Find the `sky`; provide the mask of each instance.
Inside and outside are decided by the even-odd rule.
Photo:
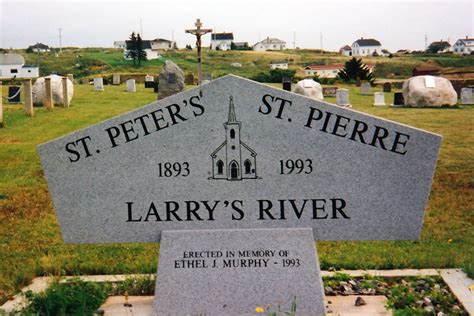
[[[304,48],[321,48],[334,51],[347,44],[351,45],[358,38],[374,38],[380,41],[383,47],[391,51],[402,49],[420,50],[425,48],[425,34],[429,42],[448,39],[452,45],[458,39],[467,36],[474,37],[473,0],[284,0],[237,0],[231,1],[219,0],[144,0],[140,1],[118,0],[57,0],[43,1],[21,0],[0,0],[0,48],[24,48],[37,42],[59,48],[59,29],[61,29],[62,46],[89,47],[112,47],[114,41],[127,39],[132,31],[143,33],[143,39],[163,38],[176,40],[179,47],[195,43],[193,35],[185,34],[184,29],[194,28],[195,18],[201,18],[205,28],[211,28],[218,32],[233,32],[235,41],[245,41],[252,45],[268,36],[285,40],[289,48],[297,47]],[[203,45],[210,45],[210,34],[203,37]]]

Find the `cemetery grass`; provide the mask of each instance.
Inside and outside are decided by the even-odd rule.
[[[159,248],[157,244],[65,245],[62,241],[59,228],[36,151],[37,145],[155,101],[153,91],[138,84],[138,92],[134,94],[124,92],[125,86],[106,86],[106,92],[94,92],[91,86],[76,85],[74,98],[70,109],[56,108],[51,112],[41,108],[35,108],[35,116],[31,118],[26,117],[20,105],[7,105],[4,114],[6,128],[0,130],[0,259],[0,303],[31,281],[34,276],[49,275],[67,275],[131,273],[155,273]],[[373,97],[359,95],[355,86],[347,86],[350,90],[350,100],[355,110],[382,117],[440,134],[444,137],[420,240],[408,241],[318,242],[318,251],[322,269],[382,269],[405,268],[445,268],[462,267],[474,277],[474,231],[473,227],[474,183],[474,107],[467,106],[450,109],[424,109],[378,108],[372,107]],[[386,94],[387,104],[392,100],[392,94]],[[328,102],[335,103],[334,98],[326,98]],[[6,95],[7,87],[3,86],[3,95]]]

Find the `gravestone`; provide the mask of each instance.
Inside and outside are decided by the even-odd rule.
[[[362,80],[358,79],[356,81],[356,87],[361,87],[361,81]]]
[[[74,74],[67,74],[66,76],[73,84],[74,82]]]
[[[394,95],[394,100],[392,105],[396,107],[401,107],[405,106],[403,94],[402,92],[395,92]]]
[[[473,93],[473,89],[468,87],[464,87],[466,88],[462,88],[461,91],[460,96],[461,104],[474,104]]]
[[[334,87],[336,86],[332,87],[323,87],[323,96],[325,97],[329,96],[331,97],[335,97],[338,89],[338,87]]]
[[[94,78],[94,91],[104,91],[103,82],[103,78],[99,77],[95,77],[97,78]]]
[[[213,79],[212,73],[203,73],[202,78],[204,82],[204,80],[208,81],[212,81]]]
[[[322,91],[322,86],[317,82],[312,79],[304,79],[297,82],[294,87],[293,92],[299,94],[303,95],[310,98],[317,100],[322,100],[324,99]]]
[[[158,98],[162,99],[180,92],[183,91],[185,86],[184,81],[184,75],[181,69],[174,63],[168,60],[166,60],[165,64],[160,73],[158,77],[159,86],[158,89]]]
[[[136,84],[135,79],[128,79],[126,82],[127,88],[127,92],[136,92]]]
[[[80,79],[80,84],[83,85],[89,85],[89,79],[87,78],[82,78],[84,79]]]
[[[120,85],[121,81],[120,75],[118,74],[113,74],[112,79],[112,84],[115,85]]]
[[[20,103],[21,101],[21,86],[10,86],[8,89],[8,102],[12,104]]]
[[[371,84],[369,82],[365,82],[361,84],[360,89],[360,94],[365,95],[371,95]]]
[[[391,83],[389,82],[387,82],[383,84],[383,92],[391,92]]]
[[[145,88],[153,88],[154,86],[154,76],[148,75],[146,75],[145,78]]]
[[[185,84],[188,85],[194,85],[195,80],[194,75],[195,74],[189,73],[185,76]]]
[[[303,314],[322,315],[323,295],[313,240],[381,240],[414,239],[419,237],[441,140],[440,136],[418,129],[346,109],[231,75],[227,75],[210,82],[41,145],[38,150],[65,243],[162,242],[158,269],[161,273],[157,283],[156,311],[165,314],[239,315],[253,313],[257,300],[262,306],[270,300],[281,300],[286,308],[296,296],[296,304],[304,309]]]
[[[336,92],[336,105],[343,107],[351,107],[350,103],[349,102],[349,90],[347,89],[338,89]]]
[[[282,89],[286,91],[291,91],[292,89],[292,77],[283,77],[282,80]]]
[[[384,92],[376,92],[374,95],[374,106],[383,106],[387,105],[385,103]]]

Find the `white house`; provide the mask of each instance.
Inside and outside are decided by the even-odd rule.
[[[352,48],[348,45],[344,45],[346,46],[341,47],[339,51],[341,55],[346,56],[352,56]]]
[[[377,55],[382,55],[382,48],[381,44],[378,40],[372,39],[368,39],[360,38],[353,43],[351,47],[352,49],[352,56],[371,56],[375,53],[379,54]]]
[[[441,49],[436,52],[438,53],[446,53],[451,51],[451,45],[450,43],[446,41],[441,40],[439,41],[432,42],[430,46],[440,47]]]
[[[474,38],[470,38],[467,36],[463,39],[458,39],[453,46],[453,53],[458,54],[472,54],[470,53],[474,51]]]
[[[41,43],[37,43],[34,45],[32,45],[27,48],[27,50],[31,50],[36,53],[41,53],[48,52],[50,51],[50,47],[47,45]]]
[[[271,38],[267,37],[267,38],[253,45],[253,50],[257,51],[278,50],[282,50],[286,48],[286,42],[276,38]]]
[[[221,50],[223,51],[230,50],[232,42],[234,39],[233,33],[227,33],[223,32],[225,33],[212,33],[211,36],[211,50]]]
[[[169,50],[175,48],[176,45],[174,41],[172,41],[160,38],[156,38],[156,39],[150,41],[152,50],[160,50],[164,51]]]
[[[344,64],[333,64],[331,65],[309,65],[304,68],[305,75],[308,76],[313,76],[317,75],[320,78],[336,78],[339,71],[343,69],[344,68]],[[366,64],[366,65],[369,70],[369,72],[373,72],[373,70],[375,66],[372,64]]]
[[[151,60],[160,58],[160,56],[159,51],[155,50],[152,49],[151,42],[150,40],[142,40],[142,47],[145,52],[146,52],[146,56],[147,60]],[[126,45],[126,47],[124,50],[124,59],[130,60],[132,58],[127,57],[127,55],[129,51],[132,44],[132,41],[129,40],[125,41]]]
[[[114,41],[113,44],[114,48],[120,49],[124,49],[126,48],[126,44],[125,41]]]
[[[270,63],[271,69],[288,69],[288,62],[286,61],[273,61]]]
[[[39,75],[39,68],[36,66],[29,66],[25,65],[25,61],[24,57],[18,54],[12,53],[7,53],[3,54],[0,54],[0,79],[23,78],[37,78]]]

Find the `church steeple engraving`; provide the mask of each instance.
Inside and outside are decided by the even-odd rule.
[[[233,98],[231,95],[229,101],[229,108],[227,120],[224,124],[225,134],[225,141],[211,153],[212,161],[212,177],[209,179],[223,179],[231,181],[237,181],[245,179],[257,179],[256,157],[257,153],[247,145],[241,141],[241,133],[242,123],[237,120]]]

